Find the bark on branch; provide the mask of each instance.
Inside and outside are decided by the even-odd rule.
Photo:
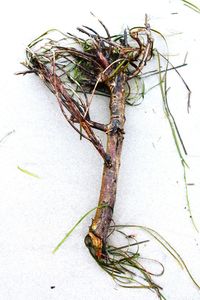
[[[125,110],[125,76],[123,72],[115,76],[115,80],[109,83],[109,87],[111,95],[110,102],[110,121],[109,130],[107,136],[107,147],[106,151],[108,155],[110,155],[112,163],[111,167],[104,165],[101,188],[98,206],[97,210],[88,234],[85,239],[85,242],[92,254],[99,258],[104,255],[106,242],[107,237],[116,199],[117,183],[120,165],[121,155],[124,136]]]

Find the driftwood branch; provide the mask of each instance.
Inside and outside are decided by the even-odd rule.
[[[112,36],[102,21],[98,19],[105,32],[106,36],[101,36],[93,29],[87,26],[78,27],[79,32],[87,36],[86,39],[70,34],[65,34],[56,30],[51,30],[43,34],[28,45],[26,52],[26,61],[22,64],[28,68],[17,75],[37,74],[56,97],[61,110],[66,120],[80,136],[91,142],[103,159],[104,163],[101,188],[97,210],[85,240],[86,245],[92,255],[101,267],[121,286],[147,288],[154,291],[160,299],[165,299],[161,292],[162,288],[152,280],[152,275],[159,276],[165,271],[163,265],[155,260],[153,262],[158,263],[162,271],[155,275],[144,268],[138,260],[138,251],[129,250],[131,246],[135,246],[148,241],[135,242],[134,235],[127,235],[119,229],[128,226],[111,226],[117,191],[117,184],[121,160],[122,149],[124,137],[125,111],[125,105],[131,92],[131,79],[137,82],[144,67],[153,55],[153,42],[151,29],[146,16],[144,27],[135,27],[120,34]],[[110,119],[108,125],[91,119],[90,111],[95,95],[103,95],[109,98]],[[195,285],[200,287],[193,278],[183,260],[173,247],[159,234],[153,230],[144,226],[130,225],[134,228],[138,227],[148,233],[164,246],[167,251],[175,258],[179,264],[185,268]],[[128,244],[118,247],[113,246],[108,244],[108,238],[114,229],[127,238]],[[106,135],[107,145],[105,150],[95,131],[102,131]],[[185,150],[174,119],[166,103],[166,107],[183,148]],[[167,60],[167,69],[163,70],[159,67],[159,75],[173,68],[179,74],[175,67]],[[157,70],[143,73],[143,78],[157,73]],[[60,37],[52,39],[48,36],[52,33],[57,33]],[[72,230],[64,237],[64,241],[68,237]],[[85,213],[81,220],[92,211]],[[183,159],[178,147],[179,154],[183,163]],[[190,91],[184,80],[182,80],[190,93]],[[188,98],[188,109],[190,105],[190,98]],[[134,239],[134,243],[130,243],[130,239]],[[56,249],[63,243],[63,240]],[[169,63],[172,68],[168,68]],[[162,89],[162,80],[160,82]]]
[[[117,183],[120,165],[122,148],[124,136],[125,110],[125,104],[131,90],[128,81],[140,74],[147,62],[152,57],[153,45],[153,40],[151,34],[151,30],[146,17],[145,26],[132,29],[116,36],[111,36],[108,30],[102,21],[98,20],[103,27],[106,33],[106,37],[101,36],[94,30],[86,25],[77,29],[86,35],[89,39],[83,39],[70,34],[61,34],[60,38],[55,40],[47,37],[50,32],[44,34],[30,43],[26,51],[27,59],[24,64],[29,69],[21,74],[32,73],[38,75],[51,91],[55,94],[62,112],[64,116],[71,126],[79,133],[81,137],[85,138],[92,143],[104,160],[104,166],[98,208],[89,230],[89,232],[85,239],[86,244],[95,259],[100,260],[108,257],[107,250],[107,239],[116,199]],[[102,124],[90,119],[90,110],[95,94],[106,94],[110,99],[110,120],[109,124]],[[107,146],[105,150],[95,131],[99,130],[106,133],[107,138]],[[73,47],[70,46],[70,42],[73,42]]]
[[[125,76],[122,71],[115,78],[115,80],[109,83],[109,87],[111,95],[110,102],[110,119],[109,130],[107,134],[107,147],[106,151],[111,158],[112,163],[111,167],[104,165],[101,188],[98,206],[95,217],[90,228],[88,235],[85,240],[86,244],[90,249],[90,251],[94,253],[95,248],[95,254],[98,258],[106,254],[105,249],[106,241],[110,225],[112,218],[116,197],[117,187],[117,182],[119,171],[121,156],[124,134],[125,112]]]

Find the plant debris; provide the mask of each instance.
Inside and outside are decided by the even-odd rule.
[[[29,171],[18,166],[17,165],[17,169],[26,174],[27,175],[40,179],[40,177],[36,174]]]
[[[26,49],[26,60],[23,64],[28,70],[18,73],[24,75],[30,73],[37,74],[40,78],[56,97],[61,110],[66,120],[80,136],[90,142],[102,157],[104,165],[101,190],[97,207],[84,214],[81,218],[72,228],[54,250],[55,253],[81,221],[96,209],[96,213],[85,239],[85,243],[91,254],[102,269],[104,269],[120,286],[132,288],[146,288],[155,292],[160,299],[165,299],[162,293],[162,288],[154,281],[153,277],[162,275],[164,271],[163,265],[159,261],[148,259],[154,264],[158,264],[161,270],[157,273],[151,272],[142,265],[144,260],[139,253],[139,245],[149,241],[136,241],[134,235],[127,235],[122,229],[127,227],[132,228],[138,228],[145,231],[160,243],[188,273],[195,284],[199,287],[191,275],[181,257],[164,238],[152,229],[142,226],[131,225],[123,226],[111,225],[113,220],[113,213],[116,197],[118,176],[119,172],[124,135],[125,113],[125,104],[138,105],[138,100],[142,100],[148,91],[159,85],[161,90],[165,112],[169,121],[173,136],[184,170],[185,185],[187,189],[185,169],[187,165],[180,149],[179,142],[186,155],[185,148],[174,119],[169,109],[167,98],[166,75],[167,71],[174,70],[178,73],[177,69],[187,64],[175,67],[167,61],[166,68],[162,69],[160,61],[161,54],[154,49],[153,33],[158,34],[164,38],[158,31],[152,30],[146,15],[144,26],[134,27],[130,29],[125,29],[122,34],[112,35],[102,21],[98,19],[105,32],[105,36],[101,36],[97,31],[87,26],[78,27],[78,30],[84,37],[62,32],[55,29],[49,30],[31,42]],[[104,124],[91,119],[90,110],[95,94],[109,97],[110,120],[108,124]],[[119,247],[114,246],[109,244],[108,239],[114,232],[124,237],[128,243]],[[145,77],[159,74],[159,82],[149,89],[146,89],[144,82]],[[158,70],[143,72],[145,66],[156,55],[158,60]],[[106,149],[97,135],[97,131],[103,131],[107,137],[107,144]],[[18,169],[27,174],[36,177],[36,175],[18,167]],[[188,207],[191,214],[188,197],[188,193],[186,189]],[[190,106],[190,97],[188,103],[188,110]],[[55,38],[50,37],[55,34]]]

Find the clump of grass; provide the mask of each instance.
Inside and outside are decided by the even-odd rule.
[[[165,269],[162,263],[155,259],[143,257],[140,252],[140,245],[148,243],[150,240],[145,240],[137,241],[135,231],[138,230],[143,231],[160,244],[163,248],[174,260],[183,271],[184,269],[196,287],[200,288],[199,284],[195,280],[186,264],[181,256],[165,238],[156,231],[148,227],[139,225],[117,225],[115,224],[110,226],[108,238],[112,235],[117,233],[121,236],[117,240],[125,239],[126,243],[119,246],[115,246],[109,242],[107,243],[102,256],[97,258],[91,239],[86,236],[85,242],[91,254],[97,263],[115,282],[120,287],[136,289],[147,289],[155,293],[159,299],[165,300],[162,287],[154,279],[161,276],[164,274]],[[69,237],[81,222],[93,212],[98,207],[95,207],[84,214],[66,234],[59,244],[55,248],[52,253],[55,253]],[[144,266],[145,262],[149,262],[153,265],[159,267],[159,271],[153,272]],[[134,229],[134,234],[128,234],[124,231],[127,229]]]

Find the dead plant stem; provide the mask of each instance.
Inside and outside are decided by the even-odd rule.
[[[120,161],[121,155],[124,136],[125,110],[125,76],[123,72],[120,72],[111,83],[110,81],[108,85],[111,94],[110,101],[110,121],[109,128],[107,134],[107,148],[106,153],[110,156],[111,160],[111,166],[104,164],[101,188],[98,206],[95,216],[90,227],[89,232],[85,240],[86,244],[89,248],[93,247],[93,254],[98,258],[102,257],[105,253],[105,247],[111,220],[112,220],[113,211],[116,199],[117,183],[120,165]]]

